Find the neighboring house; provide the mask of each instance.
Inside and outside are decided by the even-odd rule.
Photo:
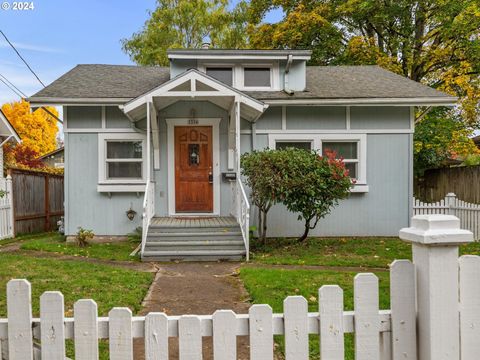
[[[4,161],[3,146],[8,142],[20,143],[21,141],[20,137],[5,115],[0,108],[0,170],[1,168],[0,174],[0,178],[4,178],[3,163]]]
[[[100,65],[79,65],[28,99],[33,105],[63,105],[65,140],[65,231],[68,236],[75,234],[79,226],[93,230],[96,235],[125,235],[138,226],[144,226],[144,242],[142,248],[144,258],[165,259],[194,255],[198,258],[226,258],[242,256],[248,243],[248,227],[256,222],[256,211],[252,208],[249,222],[240,176],[239,154],[255,150],[293,146],[308,149],[333,149],[344,158],[351,175],[356,179],[351,196],[345,200],[312,231],[310,235],[333,236],[397,236],[399,229],[408,225],[412,212],[413,131],[415,106],[454,105],[455,98],[375,66],[306,66],[312,52],[303,50],[201,50],[169,50],[170,67],[151,67]],[[303,232],[302,223],[282,206],[277,206],[269,212],[269,236],[297,236]]]
[[[39,157],[47,166],[54,168],[64,168],[64,148],[63,146]]]
[[[473,136],[472,140],[475,144],[477,147],[478,148],[480,149],[480,135],[478,135],[474,137]]]

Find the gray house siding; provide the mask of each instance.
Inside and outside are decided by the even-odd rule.
[[[328,215],[310,234],[328,236],[366,235],[373,236],[396,235],[401,227],[408,226],[410,206],[410,200],[412,196],[411,173],[412,166],[411,149],[410,109],[406,107],[350,107],[350,129],[366,134],[367,152],[367,184],[370,190],[365,193],[353,193]],[[97,191],[98,175],[98,134],[94,130],[105,124],[105,131],[116,131],[120,128],[130,128],[130,123],[116,108],[105,108],[102,122],[102,107],[68,107],[66,111],[68,128],[76,131],[65,134],[66,179],[65,183],[66,223],[66,235],[73,235],[80,226],[93,230],[98,235],[125,235],[141,225],[143,193],[101,193]],[[270,131],[285,133],[292,131],[296,133],[329,132],[350,133],[347,129],[347,107],[327,107],[305,106],[286,107],[283,113],[281,106],[273,106],[256,122],[256,133],[252,133],[252,124],[242,120],[241,152],[268,148]],[[190,118],[193,112],[197,118],[220,118],[220,172],[227,171],[228,135],[228,112],[208,101],[181,101],[159,111],[160,168],[152,173],[156,184],[156,215],[168,216],[168,171],[174,169],[168,169],[167,130],[166,118]],[[269,236],[296,236],[302,232],[302,223],[296,220],[297,216],[289,213],[281,206],[275,206],[269,214]],[[230,215],[232,202],[232,185],[220,179],[220,215]],[[138,213],[134,220],[129,222],[125,213],[131,207]],[[256,223],[256,212],[252,210],[252,224]],[[282,114],[286,115],[285,124],[282,120]],[[136,126],[146,126],[140,122]]]
[[[364,193],[352,193],[348,199],[342,201],[326,218],[321,220],[318,225],[310,234],[314,236],[396,236],[400,228],[408,226],[411,213],[412,186],[411,182],[413,162],[411,154],[412,139],[409,107],[383,107],[350,107],[350,129],[366,134],[367,172],[366,177],[369,191]],[[297,107],[286,107],[286,128],[281,133],[288,134],[291,129],[297,134],[305,129],[304,134],[326,130],[330,133],[335,130],[348,134],[346,127],[347,107],[295,106]],[[297,236],[303,232],[303,224],[297,220],[297,215],[289,213],[283,206],[277,205],[269,213],[268,236]],[[257,151],[268,147],[269,130],[273,130],[278,133],[277,129],[262,125],[263,117],[261,117],[256,126],[257,131],[255,135],[245,130],[241,136],[241,147],[242,153],[250,151],[253,141]],[[252,224],[257,222],[257,212],[254,208],[251,215]],[[272,124],[272,118],[267,122]],[[264,131],[257,130],[268,128]]]
[[[94,133],[67,133],[65,137],[65,153],[66,157],[65,176],[65,235],[73,235],[78,231],[78,227],[92,230],[97,235],[126,235],[142,224],[141,218],[143,194],[138,195],[130,193],[115,193],[110,197],[105,193],[97,193],[98,173],[98,135]],[[137,213],[133,221],[128,220],[126,212],[131,206]]]

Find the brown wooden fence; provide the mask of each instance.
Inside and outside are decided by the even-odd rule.
[[[447,193],[455,193],[460,200],[476,204],[480,203],[480,166],[466,166],[464,167],[455,167],[427,170],[422,178],[415,180],[414,193],[416,198],[426,202],[437,202],[444,198]]]
[[[12,177],[14,228],[15,234],[57,230],[56,222],[64,215],[64,179],[63,175],[55,175],[47,173],[17,169],[9,169],[8,172]]]

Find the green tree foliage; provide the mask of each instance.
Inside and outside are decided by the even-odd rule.
[[[461,98],[462,114],[467,123],[473,125],[478,121],[480,93],[480,2],[476,0],[398,0],[394,1],[362,0],[333,0],[317,1],[295,0],[251,0],[249,34],[252,47],[283,48],[308,48],[313,50],[312,64],[376,64],[399,73],[413,80],[427,84]],[[284,17],[280,22],[273,24],[261,23],[265,13],[276,7],[284,9]]]
[[[131,38],[122,40],[123,50],[130,56],[132,60],[141,65],[168,65],[167,49],[174,48],[200,48],[205,41],[209,42],[212,47],[240,48],[245,46],[245,33],[244,28],[246,20],[245,4],[241,4],[232,11],[228,11],[228,0],[157,0],[157,8],[150,13],[150,17],[139,32],[133,34]]]
[[[263,242],[265,242],[267,230],[267,215],[272,205],[278,202],[277,187],[280,181],[280,155],[278,151],[266,149],[262,151],[254,151],[250,153],[246,153],[241,156],[241,161],[242,175],[245,176],[246,184],[250,189],[250,194],[253,204],[259,209],[258,218],[258,225],[259,239]]]
[[[306,239],[310,230],[316,227],[319,220],[329,214],[333,208],[337,205],[339,200],[345,198],[349,195],[352,182],[344,165],[343,160],[335,158],[335,153],[329,152],[324,156],[319,156],[315,150],[309,151],[291,148],[279,151],[284,161],[281,166],[281,179],[278,188],[280,200],[290,212],[299,213],[298,220],[304,221],[304,233],[299,237],[299,241]]]
[[[315,228],[319,220],[327,215],[337,205],[339,200],[348,196],[352,182],[341,159],[335,159],[335,153],[329,153],[325,156],[319,156],[316,151],[308,151],[291,148],[287,149],[256,151],[242,155],[242,173],[246,178],[246,183],[251,189],[251,196],[253,204],[259,208],[259,221],[261,225],[259,227],[260,239],[265,241],[267,226],[267,213],[273,204],[282,203],[291,212],[299,214],[298,219],[304,222],[304,232],[299,238],[300,242],[305,239],[311,229]]]
[[[422,176],[425,170],[431,168],[435,168],[448,165],[448,160],[453,159],[472,161],[480,153],[470,137],[472,130],[466,129],[459,116],[454,111],[443,108],[436,108],[426,115],[424,119],[417,124],[414,137],[414,168],[416,176]]]

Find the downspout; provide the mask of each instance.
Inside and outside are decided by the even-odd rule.
[[[291,54],[290,53],[287,57],[287,61],[285,69],[284,82],[284,92],[285,92],[290,95],[294,95],[294,91],[289,88],[289,73],[290,69],[293,59],[293,55]]]

